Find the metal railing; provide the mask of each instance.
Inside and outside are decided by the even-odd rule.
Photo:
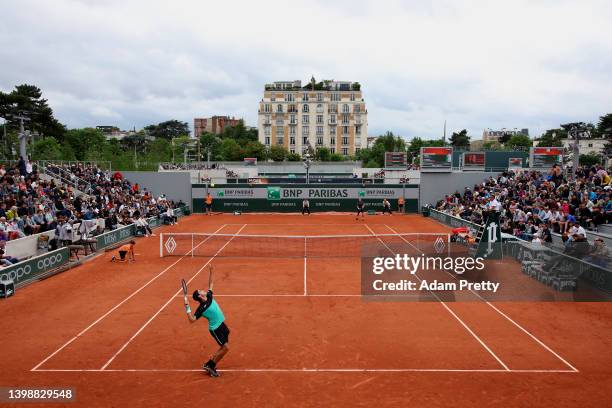
[[[62,183],[73,188],[78,191],[86,195],[90,195],[93,191],[91,184],[85,180],[78,177],[77,176],[61,167],[54,165],[49,165],[43,168],[44,174],[50,177],[58,180]]]

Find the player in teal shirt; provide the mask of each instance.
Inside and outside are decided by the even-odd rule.
[[[192,323],[202,317],[206,318],[208,322],[209,331],[220,347],[203,366],[203,369],[207,371],[213,377],[220,376],[216,370],[216,365],[225,355],[229,351],[228,344],[230,331],[224,321],[225,319],[223,312],[214,298],[212,290],[213,286],[212,271],[210,267],[209,284],[208,291],[200,290],[193,291],[193,299],[200,303],[193,315],[185,296],[185,305],[189,321]]]

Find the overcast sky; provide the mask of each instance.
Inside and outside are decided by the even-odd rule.
[[[439,138],[446,119],[449,132],[466,128],[473,137],[480,138],[484,128],[529,128],[531,136],[568,121],[597,121],[599,116],[612,110],[612,1],[519,0],[505,1],[368,1],[364,0],[338,1],[172,1],[86,0],[18,1],[0,0],[0,90],[9,91],[15,84],[28,83],[40,86],[59,120],[71,127],[114,125],[127,129],[175,118],[193,124],[193,118],[227,114],[244,118],[247,125],[256,126],[258,101],[262,98],[264,84],[278,80],[336,79],[361,82],[368,110],[369,134],[374,136],[388,129],[405,137]]]

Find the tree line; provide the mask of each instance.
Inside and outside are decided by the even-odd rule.
[[[226,126],[221,134],[203,133],[191,139],[188,123],[173,119],[147,126],[121,139],[107,139],[101,130],[93,128],[69,129],[54,117],[52,110],[40,89],[34,85],[22,84],[15,87],[10,93],[0,92],[0,117],[5,118],[6,136],[0,146],[0,159],[17,159],[18,146],[19,116],[27,116],[30,120],[25,123],[27,129],[34,133],[35,137],[28,147],[28,153],[32,160],[109,161],[115,169],[154,169],[159,162],[191,160],[240,161],[248,157],[260,160],[287,161],[301,161],[303,156],[292,153],[282,146],[274,145],[268,148],[259,142],[257,129],[249,128],[241,121],[235,126]],[[421,147],[450,145],[458,149],[469,149],[471,138],[466,129],[452,133],[448,141],[441,139],[427,140],[416,136],[409,141],[389,131],[377,137],[371,146],[367,145],[354,155],[348,157],[332,152],[326,147],[310,148],[309,153],[314,160],[325,161],[361,160],[365,167],[384,167],[384,153],[388,151],[407,151],[410,161],[417,162]],[[532,141],[527,135],[503,136],[497,144],[485,144],[484,149],[531,147]],[[597,125],[588,124],[588,129],[593,137],[602,137],[612,141],[612,113],[601,117]],[[567,137],[567,131],[562,128],[547,130],[539,139],[539,146],[560,146],[562,138]],[[612,155],[612,142],[608,142],[608,149]]]

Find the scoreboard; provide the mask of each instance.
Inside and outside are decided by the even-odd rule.
[[[551,167],[555,164],[562,166],[563,162],[563,147],[532,147],[530,150],[530,167],[535,168],[547,168]]]
[[[485,152],[463,152],[463,165],[464,169],[481,170],[485,168]]]
[[[389,169],[396,168],[406,169],[408,164],[407,159],[407,152],[385,152],[385,160],[384,167]]]
[[[448,172],[452,171],[452,161],[453,147],[421,147],[421,171]]]

